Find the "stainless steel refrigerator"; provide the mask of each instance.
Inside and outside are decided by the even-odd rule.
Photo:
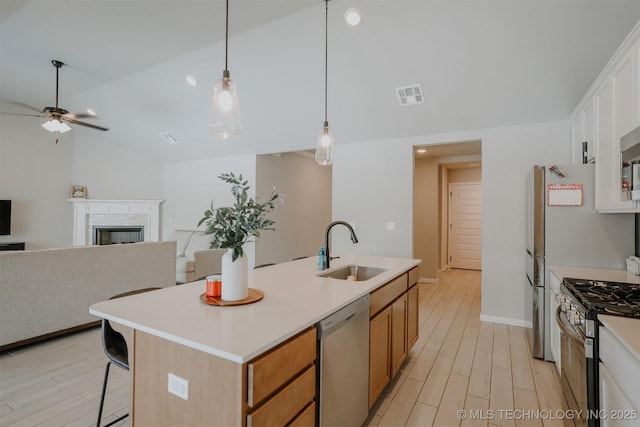
[[[553,361],[550,349],[550,323],[552,316],[549,305],[549,266],[554,265],[612,269],[626,269],[625,258],[634,253],[634,215],[617,213],[610,214],[598,213],[595,209],[595,164],[581,164],[555,167],[564,177],[543,166],[534,166],[527,176],[527,238],[526,285],[528,293],[527,301],[529,314],[526,319],[531,321],[533,326],[529,333],[530,346],[534,357]]]

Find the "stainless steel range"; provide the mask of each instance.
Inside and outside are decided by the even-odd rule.
[[[565,278],[561,284],[559,297],[561,304],[556,313],[556,319],[562,331],[561,346],[562,371],[561,376],[562,390],[570,409],[582,416],[576,424],[592,427],[601,425],[597,416],[599,410],[598,337],[598,314],[603,314],[627,317],[640,318],[640,284],[635,284]]]

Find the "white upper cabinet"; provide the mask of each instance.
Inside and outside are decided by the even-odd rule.
[[[571,116],[573,158],[574,163],[583,163],[583,142],[587,144],[586,158],[590,161],[595,158],[596,170],[595,179],[596,209],[603,212],[640,212],[640,205],[621,200],[621,167],[620,138],[627,133],[640,125],[640,23],[639,21],[578,105]]]

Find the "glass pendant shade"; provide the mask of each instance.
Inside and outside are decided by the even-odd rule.
[[[52,119],[42,124],[42,127],[51,132],[65,133],[66,132],[71,130],[71,127],[61,121],[54,119]]]
[[[331,133],[327,122],[325,122],[323,128],[318,137],[315,154],[315,161],[319,164],[324,166],[332,164],[332,152],[334,144],[334,139]]]
[[[214,90],[209,127],[220,139],[230,139],[240,134],[242,129],[240,114],[238,94],[235,82],[231,80],[228,70],[224,70],[222,78],[217,81]]]

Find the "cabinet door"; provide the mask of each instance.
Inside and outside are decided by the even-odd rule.
[[[612,84],[608,81],[597,89],[595,96],[596,104],[596,138],[597,142],[596,154],[595,179],[596,184],[595,191],[595,201],[596,209],[606,209],[611,208],[612,197],[614,160],[613,157],[613,127],[612,112],[613,108],[612,101]]]
[[[634,84],[635,82],[634,99],[634,119],[633,128],[640,126],[640,39],[638,39],[632,49],[635,67]]]
[[[395,377],[396,374],[407,356],[407,322],[406,318],[407,314],[407,294],[405,293],[392,304],[391,337],[391,378]]]
[[[591,161],[595,159],[596,120],[595,113],[595,102],[593,97],[586,105],[581,113],[582,119],[582,140],[580,146],[581,154],[582,152],[582,142],[586,142],[587,146],[587,151],[586,156],[588,161]]]
[[[407,293],[408,300],[407,303],[407,339],[408,351],[414,345],[418,338],[419,330],[419,319],[418,321],[419,304],[418,285],[414,285]]]
[[[601,426],[604,427],[624,426],[628,427],[636,425],[638,418],[638,409],[633,407],[633,405],[620,388],[613,377],[606,368],[604,364],[600,362],[599,366],[600,380],[600,408],[603,414],[607,414],[607,418],[601,418]]]
[[[633,129],[633,113],[634,107],[633,94],[634,84],[633,63],[632,58],[633,50],[623,57],[618,65],[613,71],[612,81],[613,87],[614,136],[613,134],[614,145],[619,152],[619,139],[624,135]]]
[[[369,407],[371,408],[391,378],[391,354],[390,350],[392,319],[392,308],[391,305],[370,320],[370,357],[369,396]]]
[[[550,336],[550,347],[551,353],[556,365],[559,374],[561,374],[561,332],[556,319],[556,312],[560,304],[558,300],[557,301],[560,285],[560,280],[554,273],[550,273],[550,288],[548,306],[550,308],[548,317],[545,320],[549,322]]]
[[[595,160],[596,144],[596,118],[595,97],[591,97],[585,105],[582,110],[577,113],[572,119],[571,124],[572,140],[573,164],[580,164],[584,163],[583,142],[587,144],[586,161],[590,162]]]

